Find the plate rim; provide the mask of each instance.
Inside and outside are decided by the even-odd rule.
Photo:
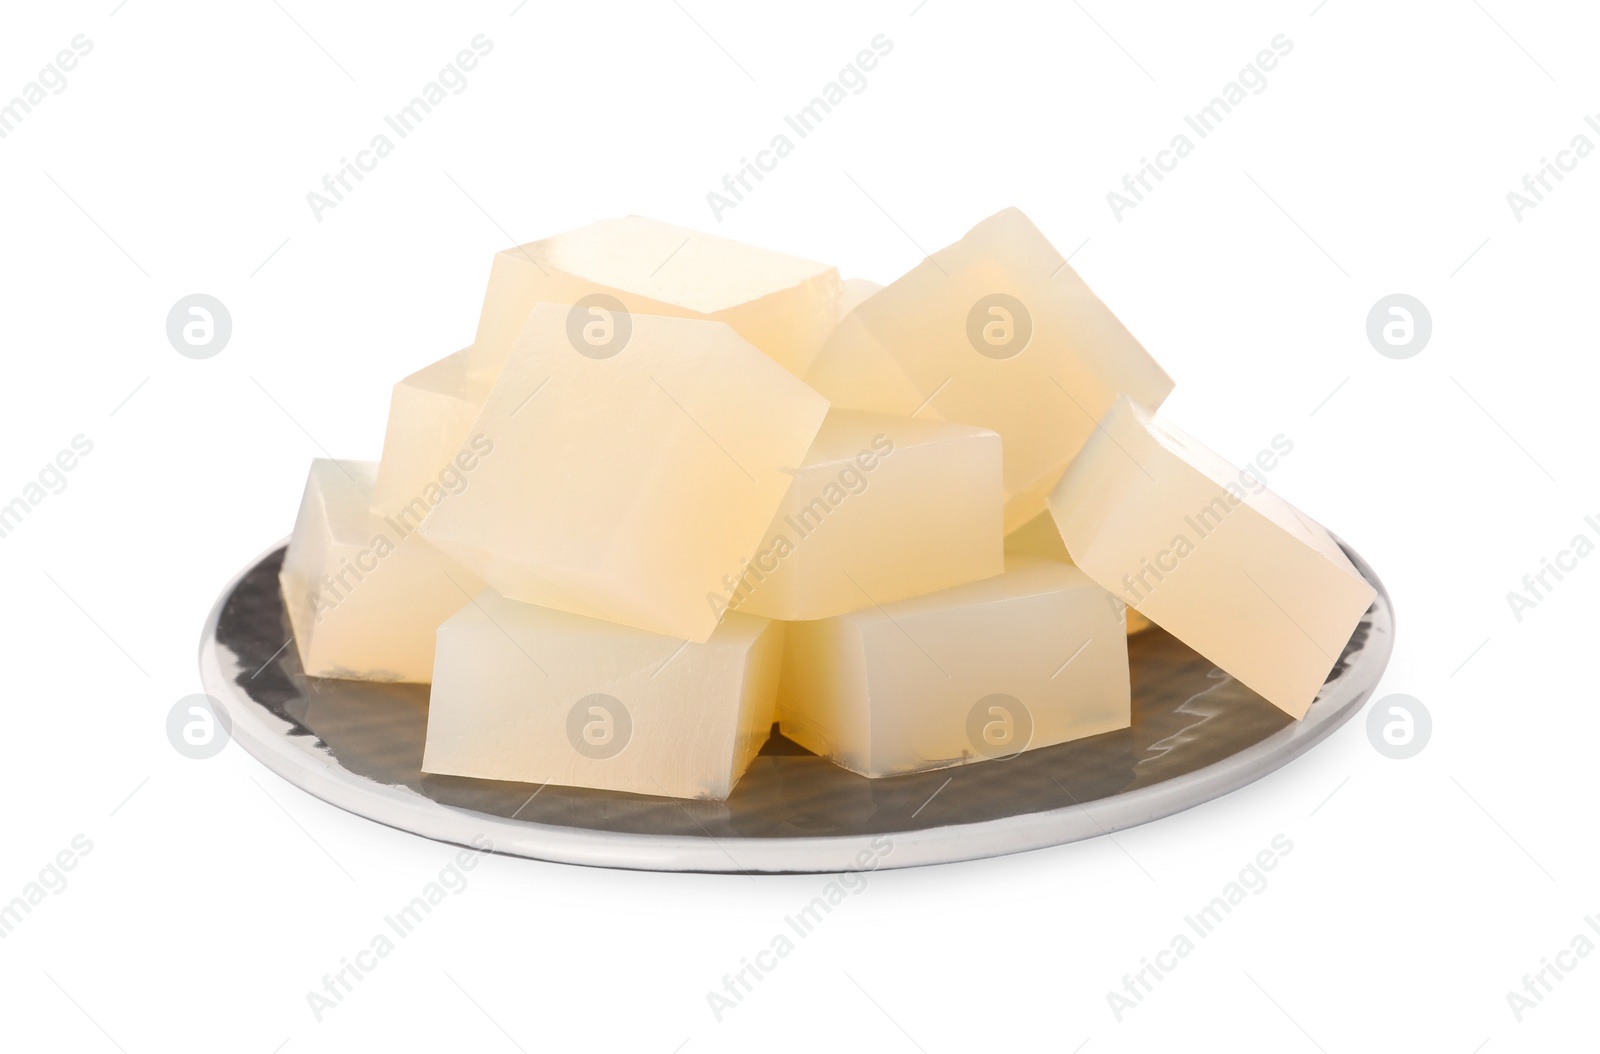
[[[1229,794],[1292,762],[1348,721],[1375,691],[1392,656],[1394,611],[1388,591],[1367,562],[1335,535],[1335,541],[1377,593],[1373,604],[1386,614],[1386,633],[1370,633],[1331,696],[1320,694],[1307,715],[1226,758],[1160,782],[1087,802],[969,823],[880,834],[742,838],[605,831],[504,818],[438,802],[411,789],[384,784],[344,769],[332,756],[284,735],[289,725],[253,701],[236,683],[239,668],[216,638],[222,612],[245,578],[289,543],[287,536],[260,552],[227,581],[207,616],[199,645],[200,678],[205,692],[223,706],[230,723],[230,738],[271,772],[322,801],[389,827],[448,844],[548,862],[631,870],[736,874],[822,874],[868,869],[895,869],[965,861],[1032,851],[1113,833],[1176,814]]]

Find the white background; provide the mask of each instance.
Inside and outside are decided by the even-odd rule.
[[[1600,513],[1592,469],[1598,159],[1589,158],[1519,223],[1505,196],[1600,112],[1595,13],[1582,4],[1458,0],[1112,4],[727,2],[374,4],[102,2],[10,5],[0,39],[0,101],[84,33],[94,50],[0,145],[1,500],[14,497],[80,433],[95,451],[0,547],[7,708],[0,901],[13,897],[80,833],[94,849],[0,945],[5,1047],[85,1050],[858,1050],[1570,1050],[1592,1046],[1600,955],[1586,959],[1519,1023],[1505,998],[1599,913],[1592,750],[1600,729],[1589,670],[1600,560],[1587,560],[1518,622],[1505,596]],[[289,528],[312,456],[377,457],[392,381],[470,341],[492,252],[606,216],[636,212],[838,264],[844,273],[887,281],[1009,203],[1026,210],[1176,378],[1170,417],[1239,462],[1282,432],[1296,444],[1272,485],[1365,554],[1395,596],[1399,647],[1378,694],[1414,694],[1434,715],[1432,741],[1412,760],[1387,760],[1368,742],[1364,712],[1305,758],[1225,799],[1117,836],[1011,858],[875,875],[719,1024],[706,1000],[826,879],[647,875],[494,858],[320,1024],[305,999],[450,861],[454,850],[347,815],[292,788],[233,746],[211,761],[187,761],[166,740],[167,710],[198,687],[193,650],[220,584]],[[305,197],[479,33],[495,45],[478,69],[339,206],[315,221]],[[1279,833],[1295,845],[1270,880],[1119,1023],[1105,999]],[[717,222],[705,197],[880,33],[894,51],[752,195]],[[1280,33],[1294,50],[1145,202],[1116,220],[1105,196]],[[231,344],[207,362],[179,357],[164,335],[168,308],[194,291],[221,297],[234,317]],[[1394,291],[1417,295],[1432,311],[1432,342],[1405,362],[1379,356],[1364,335],[1368,308]]]

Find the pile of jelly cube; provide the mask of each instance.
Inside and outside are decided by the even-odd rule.
[[[652,795],[725,799],[774,731],[866,778],[988,761],[1130,726],[1129,634],[1154,623],[1294,718],[1304,716],[1375,594],[1329,533],[1155,413],[1173,387],[1170,378],[1020,211],[1006,209],[887,286],[841,278],[834,267],[637,217],[606,220],[496,255],[474,343],[397,383],[380,462],[314,461],[280,582],[306,675],[431,684],[424,772]]]

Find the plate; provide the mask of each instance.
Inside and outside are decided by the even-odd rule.
[[[1354,714],[1376,686],[1392,652],[1394,624],[1391,600],[1365,560],[1345,546],[1350,559],[1377,591],[1377,598],[1359,624],[1305,718],[1293,720],[1171,636],[1155,627],[1129,638],[1134,720],[1128,729],[956,768],[873,780],[843,770],[775,733],[726,802],[697,801],[421,773],[429,690],[424,686],[308,678],[301,669],[277,580],[285,549],[282,542],[253,562],[225,588],[206,624],[199,653],[203,686],[231,721],[232,739],[291,784],[345,810],[431,839],[547,861],[646,870],[745,873],[805,873],[927,865],[1022,852],[1106,834],[1169,815],[1233,791],[1298,757]]]

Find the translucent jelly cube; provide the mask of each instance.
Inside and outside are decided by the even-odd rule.
[[[1376,594],[1328,533],[1264,487],[1256,474],[1244,473],[1178,429],[1124,398],[1118,400],[1050,496],[1049,506],[1072,558],[1091,578],[1294,718],[1305,714]]]
[[[310,676],[424,683],[432,678],[437,627],[482,588],[482,583],[399,523],[372,514],[371,505],[377,465],[372,462],[320,460],[313,461],[293,536],[280,575],[280,584],[304,670]]]
[[[1007,556],[1030,556],[1067,563],[1071,563],[1071,559],[1052,516],[1046,511],[1033,518],[1021,527],[1006,536],[1004,547]],[[1129,636],[1151,627],[1150,621],[1133,608],[1124,607],[1126,630]]]
[[[598,347],[616,340],[616,312],[710,319],[723,322],[798,376],[805,372],[836,320],[841,285],[836,268],[637,216],[604,220],[536,242],[503,251],[495,256],[473,352],[473,372],[493,377],[503,365],[530,311],[539,301],[577,305],[576,328]]]
[[[1126,635],[1108,594],[1079,570],[1064,563],[1013,556],[1003,574],[974,583],[825,620],[789,624],[778,708],[780,729],[787,737],[861,775],[879,777],[1011,756],[1021,752],[1130,726],[1131,704]]]
[[[1171,380],[1034,226],[1014,207],[983,220],[960,241],[935,253],[897,281],[862,301],[836,328],[806,377],[810,384],[840,407],[937,418],[994,429],[1005,439],[1006,529],[1017,528],[1044,509],[1046,495],[1119,393],[1153,408],[1160,405],[1172,388]]]
[[[458,460],[464,449],[472,449],[467,435],[488,394],[489,385],[469,375],[469,347],[418,371],[394,386],[385,441],[374,490],[373,509],[379,515],[392,517],[412,530],[445,495],[466,485]]]
[[[699,642],[707,641],[724,609],[724,584],[756,552],[827,413],[827,402],[721,322],[647,315],[629,316],[627,341],[601,357],[569,335],[567,306],[545,304],[535,308],[471,431],[493,445],[464,490],[431,513],[420,530],[431,541],[507,597]]]
[[[771,732],[782,650],[783,624],[731,613],[706,643],[697,644],[506,599],[489,589],[440,626],[423,767],[424,772],[688,798],[725,799]]]
[[[941,589],[1001,573],[1003,569],[1001,522],[1001,440],[994,432],[974,427],[853,411],[830,411],[763,541],[741,573],[724,583],[730,604],[747,613],[793,621],[824,618]]]

